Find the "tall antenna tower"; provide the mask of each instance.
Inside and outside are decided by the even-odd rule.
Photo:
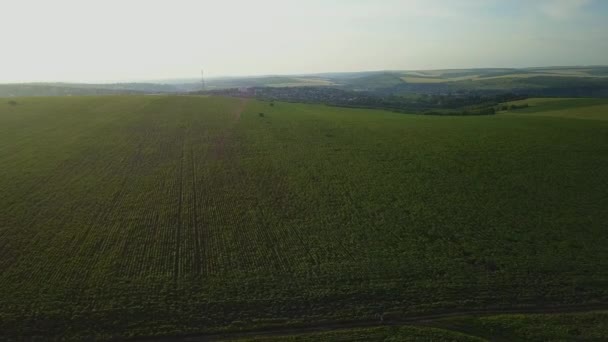
[[[204,70],[201,70],[201,86],[202,86],[201,90],[204,91],[206,90],[206,85],[204,77]]]

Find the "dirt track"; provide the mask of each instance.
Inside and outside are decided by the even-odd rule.
[[[277,337],[311,333],[346,330],[357,328],[366,328],[386,326],[396,326],[419,325],[430,326],[436,321],[447,318],[470,316],[480,317],[481,316],[490,316],[504,314],[553,314],[576,313],[608,310],[608,304],[589,304],[583,305],[518,308],[492,309],[469,310],[434,313],[416,316],[409,316],[398,319],[384,320],[384,323],[377,320],[346,321],[306,326],[274,328],[217,334],[206,334],[146,339],[150,341],[182,341],[186,342],[199,341],[226,341],[243,338],[258,337]]]
[[[246,107],[250,100],[249,98],[242,98],[240,99],[239,100],[239,105],[237,108],[234,112],[234,117],[237,122],[240,120],[240,117],[242,113]]]

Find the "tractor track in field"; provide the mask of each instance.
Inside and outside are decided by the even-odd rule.
[[[435,324],[440,320],[449,318],[464,317],[480,317],[500,315],[535,314],[557,314],[580,313],[608,310],[608,303],[603,304],[570,305],[556,306],[545,306],[521,308],[486,309],[436,312],[423,315],[405,316],[401,318],[387,319],[382,322],[378,320],[360,320],[340,321],[299,326],[275,327],[265,329],[247,330],[223,333],[195,334],[180,336],[149,338],[138,338],[133,340],[140,340],[161,342],[176,341],[188,342],[209,341],[229,341],[239,339],[259,337],[284,337],[303,334],[340,331],[361,328],[370,328],[404,326],[411,326],[432,327],[455,332],[460,332],[470,336],[484,338],[483,336],[474,336],[463,330],[445,325]]]
[[[236,110],[235,109],[234,116],[235,122],[237,122],[240,120],[241,116],[242,113],[249,102],[251,100],[248,98],[243,98],[239,99],[239,105]]]
[[[196,269],[197,274],[202,274],[203,265],[201,264],[205,261],[203,258],[203,253],[201,248],[200,233],[198,218],[197,188],[196,171],[195,155],[192,147],[190,148],[191,170],[192,175],[193,207],[193,226],[195,237],[194,241],[195,243],[195,249],[196,257],[195,261]]]
[[[233,132],[233,125],[223,131],[216,140],[213,155],[215,159],[223,159],[225,155],[226,141],[230,139]],[[233,118],[231,124],[235,124],[239,122],[242,114],[250,100],[246,98],[240,98],[239,103],[237,107],[231,114]]]
[[[182,138],[179,172],[179,196],[178,200],[177,221],[177,225],[175,234],[176,246],[175,254],[174,271],[174,279],[176,283],[180,276],[180,257],[181,252],[180,247],[182,228],[183,223],[182,220],[183,195],[184,167],[184,155],[185,137]]]

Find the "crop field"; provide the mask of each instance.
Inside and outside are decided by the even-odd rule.
[[[274,103],[232,98],[192,96],[101,96],[97,97],[16,98],[14,103],[0,102],[0,340],[32,337],[71,339],[120,339],[136,337],[194,335],[325,324],[340,321],[398,320],[417,315],[484,310],[600,306],[608,303],[608,104],[565,99],[558,103],[547,100],[530,100],[530,108],[484,117],[438,117],[300,104]],[[435,326],[430,334],[460,334]],[[403,331],[423,334],[422,328],[402,327]]]
[[[541,116],[556,117],[597,120],[603,121],[608,120],[608,99],[571,99],[549,98],[541,98],[529,100],[514,101],[509,104],[517,105],[528,104],[529,108],[519,109],[508,114],[536,117]]]

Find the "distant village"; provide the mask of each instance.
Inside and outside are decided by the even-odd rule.
[[[214,90],[208,92],[215,95],[219,95],[241,97],[254,97],[262,100],[307,103],[322,103],[340,106],[372,106],[378,102],[378,98],[370,94],[327,87],[310,87],[243,87],[230,89]]]
[[[208,94],[224,96],[256,98],[265,101],[275,101],[324,104],[333,106],[363,108],[371,108],[384,109],[398,112],[434,115],[488,115],[495,114],[501,103],[527,98],[525,96],[512,94],[490,95],[486,96],[476,95],[433,95],[423,94],[408,97],[398,96],[384,96],[370,92],[354,91],[328,87],[243,87],[230,89],[212,90],[204,93]]]

